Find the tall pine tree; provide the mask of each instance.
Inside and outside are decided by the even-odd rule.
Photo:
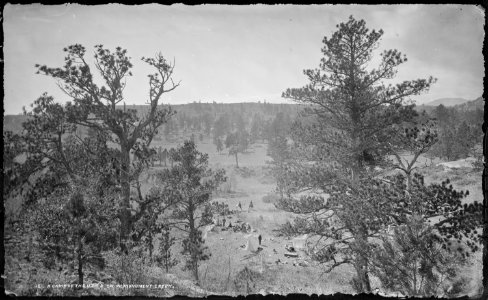
[[[416,115],[412,105],[407,105],[408,97],[426,91],[435,80],[432,78],[407,81],[394,85],[386,85],[383,80],[395,78],[398,66],[407,61],[407,57],[396,50],[387,50],[380,54],[381,59],[378,67],[372,69],[369,65],[373,58],[373,51],[377,49],[384,30],[369,30],[363,20],[356,20],[351,16],[347,22],[337,25],[337,31],[329,38],[323,38],[322,58],[318,69],[304,71],[310,83],[302,88],[289,89],[282,95],[299,103],[307,105],[302,116],[302,122],[296,125],[292,137],[302,153],[297,158],[303,167],[290,170],[295,176],[295,184],[291,188],[298,190],[314,190],[326,194],[350,191],[350,195],[342,197],[344,201],[350,201],[344,205],[357,212],[344,215],[346,224],[351,217],[350,232],[355,242],[349,249],[353,252],[351,263],[356,267],[358,291],[371,292],[368,267],[368,257],[360,251],[368,240],[370,224],[361,223],[371,221],[368,216],[360,217],[361,209],[366,212],[368,203],[358,202],[356,197],[362,197],[365,189],[361,187],[367,174],[368,166],[374,166],[383,162],[389,150],[388,137],[384,132],[388,130],[394,125],[410,119]],[[322,200],[312,197],[306,197],[295,205],[306,207],[311,203]],[[362,209],[358,205],[367,206]]]

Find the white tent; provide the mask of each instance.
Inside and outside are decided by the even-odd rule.
[[[301,236],[293,239],[292,242],[293,246],[295,249],[296,250],[305,250],[306,246],[306,242],[308,237],[308,234],[305,234]]]
[[[208,233],[209,232],[216,226],[214,224],[210,224],[210,225],[205,226],[203,232],[202,239],[205,240],[206,240]]]
[[[250,238],[248,238],[246,243],[246,247],[243,249],[250,252],[255,252],[257,249],[256,242],[253,241],[252,237]]]

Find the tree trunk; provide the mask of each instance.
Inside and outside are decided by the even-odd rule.
[[[356,262],[356,266],[355,266],[360,287],[360,292],[371,293],[371,286],[369,277],[368,266],[368,257],[359,253],[362,251],[356,251],[357,253]],[[361,140],[356,136],[356,132],[352,132],[352,137],[354,148],[355,153],[354,158],[354,163],[352,167],[352,180],[353,184],[357,184],[359,182],[361,173],[364,167],[363,160],[364,160],[363,153],[360,146]],[[358,242],[359,245],[367,245],[367,234],[360,229],[355,238]],[[353,113],[352,119],[355,120],[355,116]]]
[[[79,231],[78,233],[78,249],[77,253],[78,265],[78,281],[79,285],[83,286],[83,252],[82,254],[83,249],[81,233]]]
[[[357,281],[358,286],[356,288],[358,293],[371,293],[371,289],[369,275],[368,271],[364,268],[366,268],[366,264],[362,258],[357,258],[355,269],[356,269],[357,277],[358,283]]]
[[[199,283],[198,266],[198,261],[196,255],[192,254],[193,258],[192,257],[193,263],[193,275],[196,281],[197,286]]]
[[[235,153],[236,167],[239,168],[238,161],[238,155],[237,150]]]
[[[165,259],[164,262],[165,260],[165,265],[166,273],[170,272],[169,271],[169,265],[170,261],[169,250],[164,254]]]
[[[196,232],[194,216],[194,208],[192,204],[191,203],[188,207],[188,216],[190,235],[189,233],[190,253],[192,270],[194,279],[195,279],[197,284],[198,284],[199,279],[198,272],[198,255],[197,251],[198,251],[196,243]]]
[[[371,293],[371,287],[368,268],[368,258],[367,258],[363,256],[359,255],[356,259],[356,270],[360,288],[359,292],[367,293]]]
[[[407,170],[406,175],[407,179],[407,183],[406,188],[407,192],[410,192],[411,186],[412,185],[411,170],[409,170],[411,169]]]
[[[483,203],[483,210],[482,214],[483,218],[483,236],[482,234],[483,251],[482,255],[483,261],[482,281],[483,285],[483,293],[484,299],[488,299],[488,136],[487,138],[488,132],[488,124],[485,119],[482,127],[484,134],[483,142],[483,146],[484,165],[482,179]],[[485,99],[485,111],[488,106]]]
[[[153,253],[153,242],[152,231],[150,227],[148,234],[149,235],[148,239],[149,237],[149,254],[150,260],[152,263]]]
[[[130,166],[130,149],[123,143],[121,143],[121,186],[122,196],[120,208],[120,220],[121,224],[120,237],[120,244],[121,250],[127,254],[128,250],[127,244],[129,235],[131,230],[131,222],[130,199],[130,180],[129,176]]]

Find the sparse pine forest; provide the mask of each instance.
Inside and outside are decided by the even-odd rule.
[[[483,98],[455,106],[415,106],[409,98],[427,92],[437,79],[430,77],[389,85],[397,69],[408,63],[405,55],[396,49],[375,52],[385,32],[368,28],[366,22],[352,17],[337,25],[335,33],[324,38],[317,68],[303,71],[308,84],[283,90],[283,97],[294,104],[252,103],[193,103],[167,106],[165,96],[180,86],[174,74],[175,65],[161,54],[135,62],[128,55],[129,49],[108,49],[99,44],[92,49],[76,44],[64,48],[65,64],[60,67],[35,65],[39,75],[54,79],[70,101],[61,103],[45,92],[18,116],[4,116],[3,194],[5,210],[5,290],[24,296],[136,295],[143,296],[281,294],[379,293],[383,295],[453,297],[482,295],[481,254],[487,249],[483,235],[483,197],[480,180],[483,167]],[[147,81],[147,105],[125,105],[125,79],[131,77],[134,64],[145,64],[153,70]],[[380,57],[375,68],[371,66],[374,57]]]

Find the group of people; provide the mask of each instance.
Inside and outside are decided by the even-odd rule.
[[[251,201],[249,205],[248,210],[248,211],[251,210],[254,206],[252,200]],[[242,212],[242,206],[240,201],[237,206]]]
[[[248,210],[248,211],[252,209],[254,206],[252,200],[251,201],[249,205]],[[262,236],[260,235],[259,234],[258,239],[259,245],[261,245],[262,240]],[[242,212],[242,206],[240,201],[237,206]]]
[[[225,216],[223,219],[219,219],[219,218],[213,220],[213,224],[218,225],[216,226],[226,227],[227,218],[226,220]],[[229,222],[227,227],[232,228],[233,226],[229,218]]]

